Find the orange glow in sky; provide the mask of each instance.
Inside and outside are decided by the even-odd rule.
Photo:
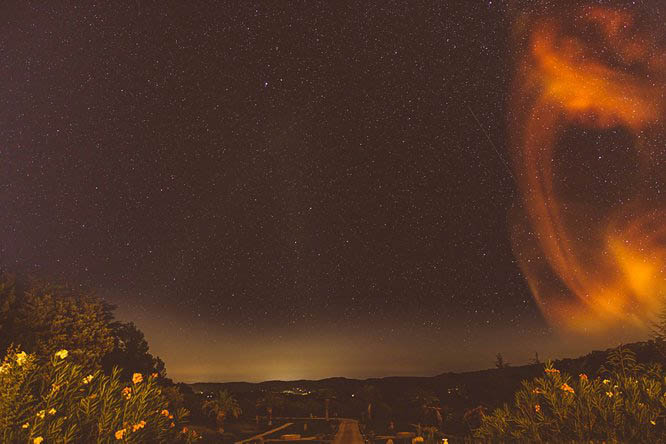
[[[652,178],[654,159],[659,155],[647,140],[663,137],[664,85],[666,67],[663,50],[657,47],[656,39],[637,27],[633,17],[624,10],[597,8],[581,9],[574,24],[541,18],[532,26],[524,55],[519,62],[514,91],[514,101],[519,118],[514,127],[514,163],[521,191],[522,214],[514,220],[514,249],[535,298],[545,316],[553,324],[572,331],[603,331],[624,321],[642,329],[661,304],[661,296],[666,294],[664,271],[666,264],[666,212],[661,199],[650,198],[640,183],[624,191],[624,197],[611,209],[558,192],[555,159],[563,131],[572,127],[595,131],[623,128],[633,137],[638,165],[621,165],[628,170],[638,170],[639,183],[648,182]],[[581,29],[587,30],[589,38],[571,34]],[[580,190],[580,197],[592,191]]]

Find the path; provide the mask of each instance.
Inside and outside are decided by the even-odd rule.
[[[333,441],[333,444],[365,444],[362,437],[358,426],[358,422],[354,420],[341,420],[341,422],[337,433]]]

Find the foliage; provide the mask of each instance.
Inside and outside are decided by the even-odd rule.
[[[476,436],[485,440],[497,441],[550,442],[575,441],[638,442],[657,442],[666,439],[664,419],[666,412],[665,376],[660,366],[645,367],[636,363],[635,354],[621,347],[610,353],[600,376],[593,379],[584,374],[574,378],[560,372],[549,363],[545,367],[545,375],[522,383],[522,387],[516,394],[513,408],[506,405],[483,418],[481,425],[476,431]]]
[[[466,410],[463,415],[463,420],[468,430],[472,430],[477,428],[480,426],[483,419],[486,415],[487,408],[483,405],[479,405],[477,406]]]
[[[264,395],[257,400],[257,407],[261,408],[261,407],[272,410],[277,409],[283,406],[285,402],[284,398],[281,394],[270,391],[266,391]]]
[[[112,317],[112,307],[98,298],[92,293],[62,285],[33,280],[26,283],[18,283],[13,276],[5,274],[0,277],[0,309],[5,315],[0,315],[0,349],[4,351],[13,343],[20,346],[25,351],[47,359],[60,348],[67,348],[70,352],[73,360],[85,366],[98,366],[102,357],[112,350],[113,344],[112,332],[109,324]]]
[[[224,421],[228,415],[238,418],[242,412],[242,411],[236,399],[226,390],[220,390],[213,399],[205,402],[202,407],[203,411],[208,413],[211,416],[215,416],[219,432],[224,432]]]
[[[185,401],[184,396],[180,389],[178,385],[170,385],[162,387],[162,394],[166,399],[169,405],[169,409],[174,410],[184,407]]]
[[[12,344],[19,346],[26,352],[35,354],[38,360],[48,360],[59,349],[68,348],[72,360],[86,367],[102,368],[109,374],[115,365],[123,369],[121,377],[129,380],[132,371],[149,374],[156,373],[163,379],[167,376],[163,361],[149,353],[148,345],[143,334],[134,324],[114,321],[112,306],[99,298],[92,292],[61,284],[49,283],[35,279],[21,278],[5,273],[0,275],[0,356]]]
[[[443,418],[442,413],[444,409],[441,405],[440,400],[435,394],[427,390],[421,389],[417,389],[411,396],[411,401],[420,411],[420,420],[426,423],[435,424],[439,427],[442,427],[443,423]]]
[[[330,413],[331,401],[337,400],[337,394],[335,390],[331,388],[327,387],[317,389],[313,394],[315,398],[324,401],[324,411],[323,413],[325,418],[330,418]]]
[[[666,362],[666,296],[662,300],[662,308],[658,314],[655,321],[652,326],[653,337],[657,350],[660,355],[662,362]]]
[[[265,408],[268,418],[268,424],[272,426],[272,420],[274,409],[278,409],[284,405],[284,397],[277,393],[271,391],[267,391],[262,397],[257,400],[256,407],[259,408]]]
[[[4,342],[6,341],[11,330],[12,322],[11,313],[12,309],[16,303],[16,280],[15,276],[7,273],[2,273],[0,276],[0,344],[1,350],[5,350],[9,344]]]
[[[366,410],[365,415],[367,415],[367,418],[370,422],[373,418],[373,405],[378,402],[381,398],[381,393],[374,385],[366,384],[359,389],[358,395],[359,399],[363,401],[366,406]]]
[[[444,436],[438,428],[433,426],[426,426],[416,425],[416,439],[412,442],[422,442],[425,444],[441,444]],[[423,440],[419,440],[420,437]]]
[[[113,349],[103,358],[102,362],[104,370],[108,372],[116,365],[124,370],[122,376],[128,379],[131,375],[130,372],[133,371],[144,373],[157,373],[162,378],[166,377],[166,372],[164,364],[159,357],[155,357],[149,353],[149,347],[144,335],[133,323],[114,322],[110,324],[114,341]]]
[[[511,366],[509,363],[505,361],[501,353],[497,353],[496,357],[495,366],[499,369],[503,369]]]
[[[171,414],[167,409],[167,402],[156,383],[154,375],[145,377],[137,372],[131,383],[122,383],[117,368],[109,376],[73,362],[67,350],[61,350],[53,354],[49,361],[41,363],[34,354],[28,354],[11,347],[0,367],[0,442],[106,443],[118,441],[143,443],[192,442],[194,434],[181,427],[189,413],[183,409]]]

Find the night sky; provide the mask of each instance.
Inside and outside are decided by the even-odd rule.
[[[521,195],[510,157],[509,116],[515,52],[510,42],[514,15],[503,1],[459,1],[290,2],[121,2],[1,2],[0,16],[0,263],[10,270],[56,276],[91,287],[117,306],[117,318],[133,321],[145,332],[153,353],[165,360],[169,375],[179,382],[419,375],[492,367],[497,351],[515,365],[529,361],[537,350],[542,358],[574,355],[627,340],[628,333],[570,337],[550,326],[535,303],[513,247],[509,219]]]

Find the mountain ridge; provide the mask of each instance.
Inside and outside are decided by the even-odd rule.
[[[342,377],[333,377],[316,380],[301,379],[288,381],[274,380],[258,382],[200,382],[187,384],[195,391],[207,393],[225,389],[235,393],[260,392],[270,391],[283,392],[296,389],[309,393],[313,393],[326,389],[332,390],[341,395],[352,394],[365,385],[373,385],[389,395],[397,396],[401,393],[412,392],[416,390],[426,390],[437,394],[441,399],[458,398],[476,402],[494,404],[503,399],[509,399],[523,380],[538,376],[543,370],[543,361],[520,365],[476,370],[465,372],[445,372],[432,376],[397,376],[375,377],[361,379]],[[608,353],[619,347],[610,347],[604,350],[594,350],[587,354],[574,358],[560,358],[552,361],[555,367],[573,376],[584,373],[594,377],[605,361]],[[639,362],[660,362],[661,360],[656,344],[653,340],[649,340],[620,345],[635,352]]]

